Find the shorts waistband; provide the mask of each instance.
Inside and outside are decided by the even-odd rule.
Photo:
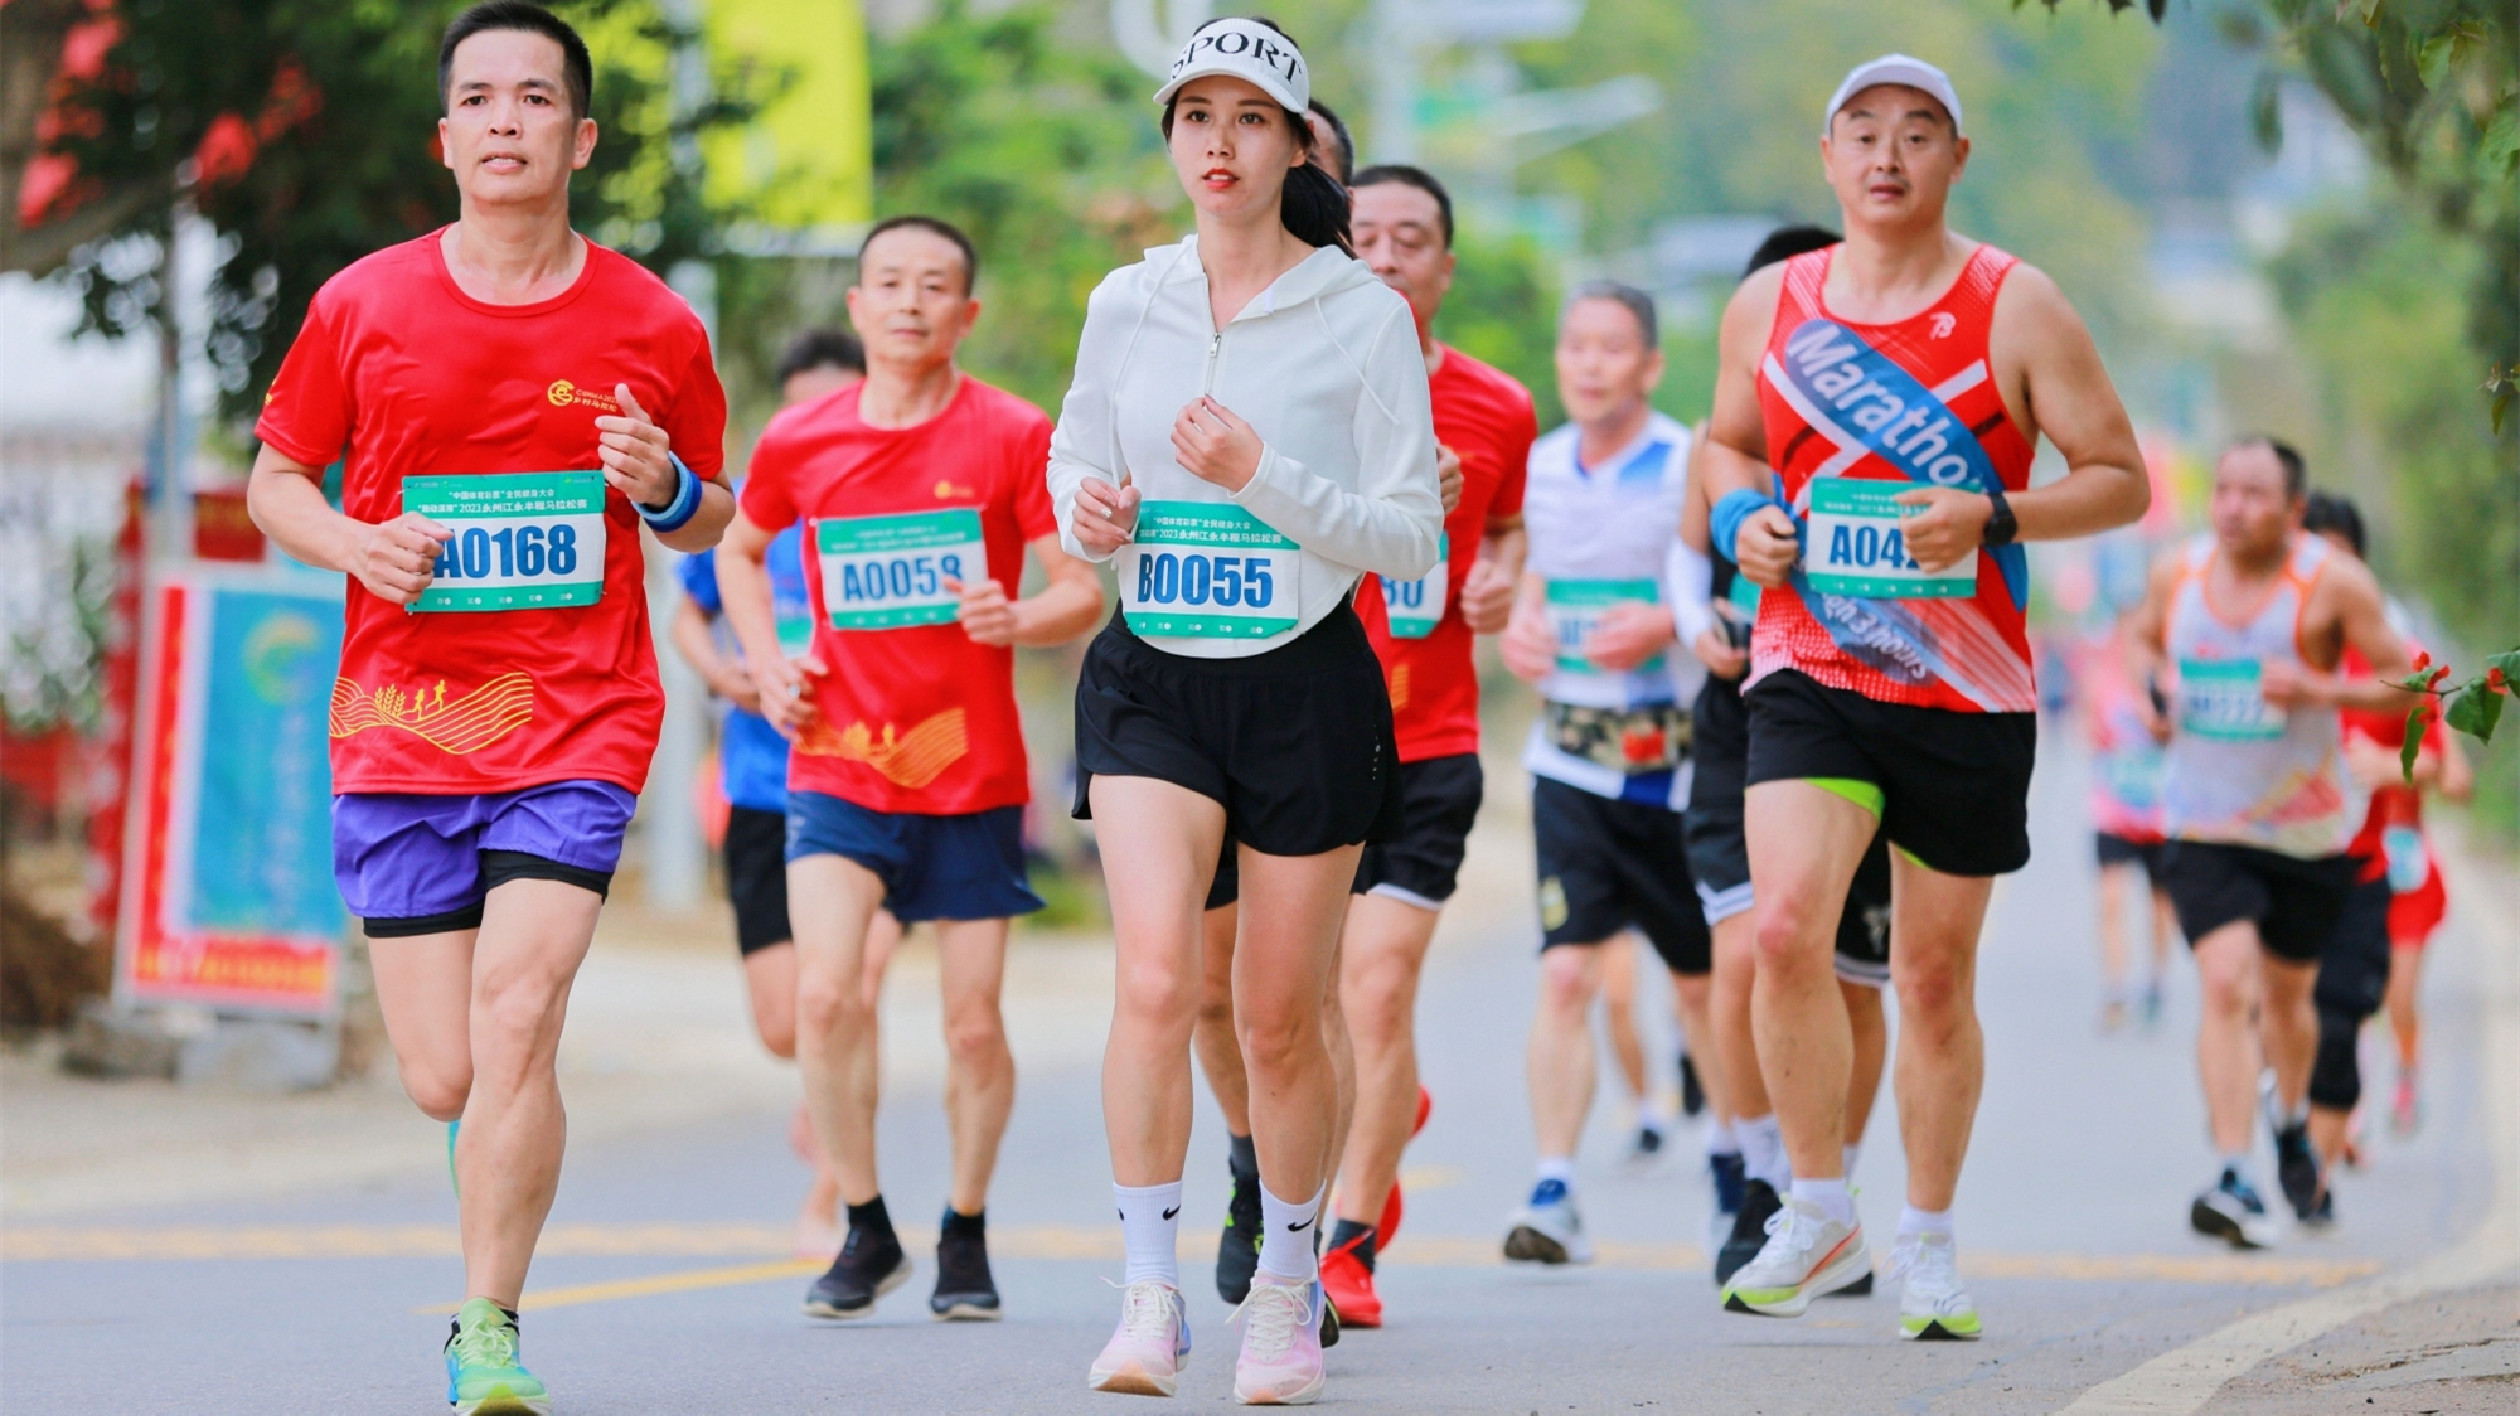
[[[1285,643],[1253,655],[1214,659],[1169,653],[1138,636],[1126,625],[1124,613],[1115,612],[1100,635],[1140,662],[1168,665],[1185,672],[1218,677],[1273,678],[1302,676],[1353,665],[1359,653],[1372,657],[1373,649],[1349,597],[1310,628]]]

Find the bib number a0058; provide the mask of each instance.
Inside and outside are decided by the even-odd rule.
[[[1142,636],[1261,639],[1289,631],[1297,624],[1298,546],[1241,508],[1223,503],[1152,501],[1142,504],[1132,544],[1123,548],[1117,570],[1124,615],[1130,630]]]
[[[1449,576],[1449,533],[1439,537],[1439,553],[1434,567],[1416,580],[1398,580],[1388,576],[1378,576],[1386,608],[1389,631],[1395,639],[1423,639],[1432,633],[1446,614]]]
[[[1564,673],[1602,673],[1585,654],[1585,647],[1609,609],[1622,604],[1659,604],[1660,584],[1652,578],[1629,579],[1551,579],[1546,586],[1544,604],[1556,645],[1556,668]],[[1649,674],[1663,671],[1665,656],[1659,655],[1627,672]]]
[[[977,509],[957,508],[932,512],[822,519],[814,523],[814,547],[827,622],[836,631],[862,631],[954,623],[958,615],[960,596],[947,582],[965,582],[987,575],[985,543]]]
[[[603,592],[606,548],[605,483],[600,471],[563,471],[510,474],[408,477],[403,484],[403,510],[428,517],[454,533],[438,554],[431,584],[411,607],[415,612],[467,612],[574,607],[596,604]]]
[[[2263,695],[2261,665],[2255,660],[2213,660],[2183,659],[2178,663],[2179,730],[2202,739],[2233,742],[2272,741],[2285,736],[2288,715],[2268,702]]]
[[[1813,482],[1804,553],[1806,571],[1814,591],[1851,597],[1896,599],[1970,597],[1976,593],[1978,558],[1974,553],[1940,572],[1927,573],[1907,551],[1901,522],[1915,510],[1900,506],[1894,498],[1913,487],[1908,483],[1826,477]]]

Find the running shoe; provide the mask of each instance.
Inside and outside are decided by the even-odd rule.
[[[1660,1155],[1665,1137],[1660,1127],[1644,1122],[1638,1128],[1630,1143],[1625,1159],[1630,1166],[1640,1168],[1652,1165]]]
[[[1376,1226],[1377,1252],[1386,1251],[1395,1238],[1402,1221],[1405,1209],[1400,1181],[1396,1178],[1378,1218]],[[1431,1113],[1431,1093],[1422,1085],[1418,1092],[1418,1102],[1411,1134],[1412,1141],[1424,1130]]]
[[[1731,1234],[1735,1218],[1742,1204],[1747,1183],[1743,1158],[1738,1152],[1708,1154],[1707,1159],[1712,1199],[1708,1223],[1707,1250],[1710,1254],[1719,1253]]]
[[[992,1278],[983,1232],[942,1232],[937,1249],[937,1279],[929,1303],[932,1314],[940,1321],[998,1321],[1002,1316],[1000,1296]]]
[[[1859,1222],[1835,1222],[1815,1203],[1791,1197],[1767,1223],[1767,1240],[1755,1258],[1735,1273],[1723,1292],[1723,1303],[1728,1311],[1782,1317],[1801,1316],[1813,1298],[1850,1283],[1869,1273],[1870,1263]]]
[[[2260,1196],[2236,1168],[2225,1167],[2217,1183],[2199,1194],[2191,1204],[2191,1227],[2199,1234],[2224,1240],[2239,1249],[2261,1249],[2273,1246],[2279,1231]]]
[[[455,1416],[547,1416],[551,1408],[545,1386],[521,1364],[519,1333],[514,1319],[491,1299],[478,1297],[469,1299],[458,1312],[443,1351],[449,1381],[448,1400]]]
[[[1175,1394],[1180,1370],[1185,1366],[1193,1344],[1183,1295],[1176,1286],[1148,1278],[1123,1288],[1123,1310],[1115,1333],[1089,1370],[1089,1389],[1106,1392],[1169,1397]]]
[[[1757,1256],[1765,1244],[1768,1222],[1781,1210],[1781,1200],[1774,1188],[1765,1180],[1751,1179],[1746,1181],[1741,1202],[1734,1216],[1730,1234],[1723,1241],[1717,1253],[1715,1277],[1719,1287],[1728,1284],[1735,1274]]]
[[[1681,1109],[1684,1116],[1693,1119],[1702,1114],[1706,1105],[1706,1094],[1692,1055],[1684,1051],[1680,1056],[1678,1065],[1680,1086]]]
[[[2308,1220],[2317,1208],[2319,1198],[2324,1188],[2322,1168],[2310,1141],[2306,1121],[2276,1129],[2275,1136],[2279,1186],[2296,1219]]]
[[[890,1230],[878,1231],[852,1226],[840,1251],[826,1273],[812,1285],[802,1307],[807,1316],[830,1320],[851,1320],[872,1313],[876,1300],[900,1287],[909,1278],[912,1266],[896,1237]]]
[[[1264,1228],[1259,1185],[1256,1176],[1247,1177],[1232,1168],[1229,1160],[1230,1189],[1227,1219],[1218,1246],[1215,1275],[1218,1293],[1227,1304],[1239,1304],[1246,1298],[1257,1264]]]
[[[1257,1275],[1236,1316],[1244,1325],[1243,1339],[1236,1365],[1234,1394],[1243,1405],[1305,1405],[1315,1403],[1323,1389],[1325,1373],[1320,1327],[1321,1284],[1314,1282],[1289,1283],[1270,1275]]]
[[[2396,1136],[2405,1137],[2415,1134],[2420,1121],[2420,1114],[2415,1071],[2410,1067],[2399,1074],[2394,1090],[2391,1111],[2391,1130]]]
[[[1382,1303],[1375,1288],[1374,1271],[1366,1262],[1361,1251],[1369,1236],[1362,1235],[1346,1244],[1331,1247],[1320,1260],[1320,1282],[1342,1328],[1374,1329],[1382,1326]]]
[[[1901,1300],[1901,1337],[1912,1340],[1978,1340],[1982,1330],[1974,1303],[1957,1274],[1956,1245],[1949,1234],[1901,1235],[1895,1240],[1890,1263],[1890,1277],[1904,1282]]]
[[[2141,1025],[2149,1031],[2159,1024],[2164,1008],[2164,984],[2157,978],[2148,982],[2140,1000]]]
[[[1527,1204],[1512,1216],[1502,1250],[1506,1259],[1554,1265],[1591,1263],[1593,1254],[1566,1183],[1550,1178],[1537,1183]]]
[[[2336,1221],[2333,1198],[2334,1194],[2333,1187],[2323,1187],[2316,1203],[2310,1213],[2302,1217],[2301,1222],[2305,1228],[2322,1231],[2332,1228]]]

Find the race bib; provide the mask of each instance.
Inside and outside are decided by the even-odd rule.
[[[2182,660],[2178,663],[2181,731],[2204,739],[2238,742],[2278,740],[2285,734],[2288,716],[2266,701],[2261,690],[2261,668],[2256,660]]]
[[[460,612],[575,607],[596,604],[603,591],[606,546],[605,481],[600,471],[565,471],[511,474],[407,477],[403,485],[403,511],[426,516],[455,533],[437,556],[431,584],[410,608],[417,612]]]
[[[2431,863],[2424,835],[2419,826],[2390,826],[2383,829],[2382,842],[2388,883],[2393,894],[2406,894],[2421,889],[2431,875]]]
[[[1556,668],[1567,673],[1602,673],[1585,655],[1583,648],[1609,609],[1623,603],[1659,604],[1660,586],[1653,578],[1629,579],[1552,579],[1546,586],[1545,607],[1557,647]],[[1665,658],[1660,654],[1626,672],[1657,673],[1665,667]]]
[[[1911,484],[1828,477],[1813,481],[1804,554],[1806,570],[1813,589],[1824,594],[1883,599],[1970,597],[1975,595],[1978,557],[1972,554],[1942,572],[1927,574],[1907,552],[1901,522],[1914,511],[1899,505],[1894,498],[1914,488]]]
[[[1298,546],[1243,509],[1226,503],[1152,501],[1142,504],[1132,543],[1122,549],[1117,570],[1123,612],[1130,630],[1142,636],[1262,639],[1292,630],[1297,622]]]
[[[776,620],[776,631],[780,648],[784,656],[792,660],[804,658],[810,651],[814,624],[809,613],[801,615],[781,613]]]
[[[836,631],[862,631],[954,623],[958,613],[960,592],[947,588],[947,580],[968,581],[987,576],[986,553],[978,510],[969,507],[932,512],[823,519],[814,522],[814,548],[828,625]]]
[[[1439,554],[1435,565],[1426,575],[1415,580],[1401,581],[1388,576],[1380,577],[1390,633],[1396,639],[1421,639],[1431,635],[1446,613],[1449,569],[1449,536],[1447,532],[1439,540]]]
[[[2164,761],[2158,753],[2137,750],[2108,753],[2103,760],[2103,778],[2110,795],[2121,804],[2138,811],[2150,810],[2157,803]]]

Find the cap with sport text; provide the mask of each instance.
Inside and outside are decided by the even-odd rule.
[[[1853,98],[1868,88],[1883,85],[1899,85],[1917,89],[1932,97],[1946,109],[1956,134],[1963,129],[1963,107],[1948,75],[1932,63],[1894,52],[1860,64],[1848,73],[1829,100],[1823,119],[1824,138],[1835,118]]]
[[[1302,113],[1309,106],[1309,72],[1304,58],[1292,40],[1267,25],[1245,18],[1228,18],[1209,23],[1195,32],[1171,67],[1167,81],[1154,97],[1156,104],[1168,103],[1183,86],[1197,78],[1212,76],[1234,77],[1252,83],[1290,112]]]

